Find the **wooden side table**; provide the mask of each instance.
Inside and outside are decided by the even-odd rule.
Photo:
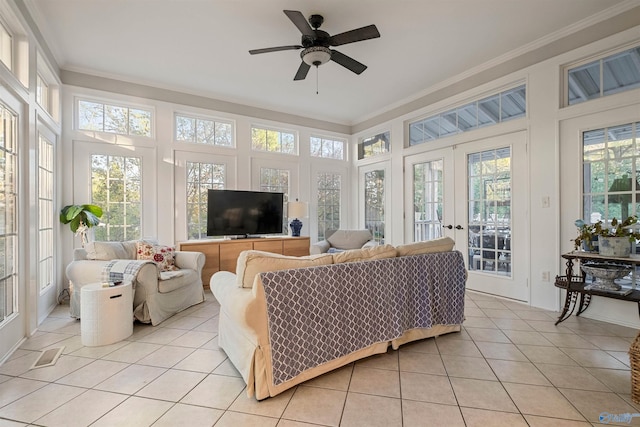
[[[576,316],[582,314],[589,306],[593,296],[598,296],[626,301],[637,302],[640,316],[640,290],[636,289],[635,271],[631,289],[627,288],[626,293],[620,293],[594,289],[590,289],[585,281],[586,277],[581,271],[576,275],[573,271],[574,261],[583,262],[593,261],[617,264],[632,265],[634,268],[640,264],[640,256],[636,254],[624,258],[602,256],[596,253],[581,251],[573,251],[562,255],[562,258],[566,260],[566,268],[564,276],[556,276],[555,282],[555,286],[566,291],[565,301],[563,310],[555,324],[557,324],[565,320],[577,309]]]

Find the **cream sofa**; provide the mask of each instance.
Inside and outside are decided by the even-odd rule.
[[[387,351],[389,346],[396,350],[402,343],[459,331],[463,320],[466,271],[462,254],[453,250],[453,240],[446,238],[435,241],[401,246],[381,245],[366,249],[296,258],[256,251],[244,251],[239,258],[236,273],[218,272],[211,277],[210,289],[221,305],[219,324],[219,344],[246,382],[248,395],[260,400],[280,393],[302,382],[362,358]]]
[[[199,252],[187,252],[175,251],[174,256],[175,271],[160,271],[158,265],[151,261],[141,262],[134,278],[134,317],[141,322],[156,325],[186,308],[204,301],[204,294],[201,277],[201,273],[204,266],[205,256]],[[105,281],[105,266],[116,260],[137,260],[136,241],[127,241],[123,242],[89,242],[85,248],[74,249],[74,260],[66,267],[66,273],[70,283],[70,315],[75,318],[81,318],[81,288],[87,284]]]

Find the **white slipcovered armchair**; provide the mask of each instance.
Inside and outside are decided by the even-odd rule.
[[[177,313],[191,306],[205,301],[201,277],[206,256],[199,252],[190,252],[174,251],[175,271],[160,272],[158,266],[151,262],[141,265],[135,276],[133,303],[134,317],[144,323],[158,324]],[[137,260],[136,240],[125,242],[89,242],[85,248],[74,249],[74,260],[66,267],[66,273],[70,283],[70,317],[81,318],[81,288],[87,284],[105,281],[104,276],[105,266],[115,260]]]
[[[378,244],[374,241],[370,230],[366,229],[360,230],[327,230],[325,234],[326,239],[318,242],[310,246],[310,255],[331,252],[340,252],[345,250],[358,249],[375,246]]]

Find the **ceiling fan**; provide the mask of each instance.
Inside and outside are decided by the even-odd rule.
[[[292,45],[250,50],[251,55],[286,50],[294,50],[303,49],[300,54],[302,61],[293,80],[304,80],[312,64],[317,67],[331,60],[339,64],[357,74],[361,74],[367,66],[336,50],[329,49],[330,46],[338,46],[346,44],[381,37],[376,25],[371,25],[338,34],[331,36],[326,32],[318,29],[324,21],[323,15],[314,14],[309,17],[308,21],[300,11],[284,10],[285,14],[302,33],[300,45]]]

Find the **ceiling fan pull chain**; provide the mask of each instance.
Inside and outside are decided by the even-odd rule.
[[[318,86],[319,72],[319,68],[320,67],[316,66],[316,93],[318,96],[319,92]]]

